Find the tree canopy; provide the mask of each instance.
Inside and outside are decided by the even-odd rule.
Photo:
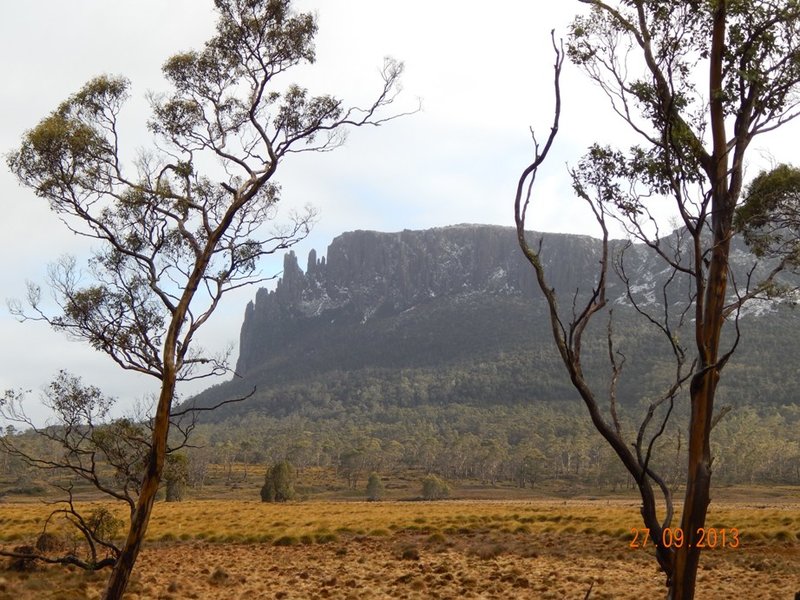
[[[160,387],[152,420],[151,433],[136,500],[130,507],[130,528],[110,578],[105,598],[121,598],[145,533],[167,455],[169,431],[175,420],[192,413],[192,408],[172,411],[178,382],[228,373],[227,355],[211,355],[195,344],[197,332],[211,317],[225,293],[262,280],[258,267],[259,258],[291,247],[307,235],[315,217],[312,209],[278,218],[280,187],[273,179],[279,165],[291,154],[328,151],[342,144],[346,128],[380,124],[398,116],[385,110],[395,100],[403,65],[388,58],[384,61],[378,93],[368,107],[349,107],[331,95],[312,96],[299,84],[277,89],[277,76],[315,59],[314,38],[318,28],[313,15],[294,12],[291,0],[214,0],[218,19],[215,33],[200,50],[184,51],[167,60],[161,71],[173,89],[169,94],[150,94],[152,147],[139,152],[129,165],[118,121],[131,89],[126,77],[103,75],[91,80],[24,135],[19,148],[9,154],[6,162],[21,182],[47,201],[69,230],[96,242],[85,274],[74,258],[64,257],[51,267],[48,278],[60,311],[51,316],[41,304],[41,287],[30,284],[27,309],[17,302],[11,309],[22,318],[40,319],[107,354],[122,368],[155,377]]]
[[[715,408],[718,383],[740,339],[739,316],[746,301],[771,295],[776,274],[791,264],[786,255],[763,277],[753,277],[756,266],[742,282],[730,274],[731,241],[736,234],[734,216],[744,188],[745,159],[752,140],[785,125],[800,114],[800,48],[798,44],[800,5],[797,1],[727,1],[580,0],[591,9],[572,23],[566,53],[608,97],[611,108],[641,141],[627,150],[595,143],[571,174],[575,193],[587,203],[601,230],[604,246],[587,301],[575,295],[571,316],[560,309],[558,299],[544,272],[540,252],[526,237],[525,228],[535,175],[553,145],[561,114],[560,78],[564,54],[556,44],[555,83],[556,107],[550,134],[541,147],[534,137],[535,157],[519,178],[515,200],[515,213],[520,247],[531,265],[550,308],[551,333],[571,381],[583,400],[594,424],[635,479],[642,496],[642,518],[654,536],[657,560],[666,575],[670,599],[693,598],[701,549],[696,538],[704,525],[710,498],[712,466],[711,431],[725,412]],[[643,318],[659,332],[675,360],[674,378],[648,407],[631,439],[620,423],[615,393],[627,359],[616,349],[612,315],[606,297],[608,269],[615,269],[629,288],[628,298]],[[651,457],[683,391],[688,388],[690,406],[685,497],[680,523],[689,543],[675,549],[661,542],[661,532],[672,524],[674,513],[671,485],[653,469]],[[640,281],[625,269],[624,254],[611,256],[608,244],[610,223],[619,223],[632,241],[640,242],[658,256],[671,276],[660,291],[661,300],[649,307],[635,301],[632,292]],[[607,315],[609,387],[603,390],[584,376],[581,345],[591,319],[599,314]],[[658,213],[668,203],[680,226],[679,241],[673,245],[662,240]],[[767,188],[757,182],[753,190],[757,197]],[[655,495],[660,495],[665,507],[661,515]],[[607,397],[609,406],[600,408],[599,398]],[[754,213],[760,201],[749,201]]]

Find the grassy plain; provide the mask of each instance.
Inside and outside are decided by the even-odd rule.
[[[582,598],[591,585],[593,599],[660,597],[664,577],[657,571],[650,547],[631,550],[632,527],[640,527],[636,500],[612,498],[587,500],[536,499],[507,501],[367,502],[310,501],[277,505],[245,500],[200,500],[156,505],[148,536],[128,597],[144,599],[282,598]],[[708,527],[740,530],[740,547],[707,549],[702,560],[699,598],[739,598],[746,589],[748,598],[792,598],[800,588],[800,505],[790,497],[749,501],[745,498],[712,503]],[[97,598],[107,572],[89,574],[56,566],[25,573],[0,570],[0,600],[44,598]],[[0,503],[0,544],[7,548],[35,539],[50,508],[39,503]]]

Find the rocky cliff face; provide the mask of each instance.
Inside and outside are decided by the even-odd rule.
[[[259,290],[254,301],[247,306],[241,333],[240,355],[237,372],[246,374],[294,341],[303,323],[338,321],[340,325],[365,324],[374,319],[391,317],[432,301],[480,295],[529,297],[535,293],[535,281],[530,267],[522,257],[512,227],[460,225],[427,230],[390,233],[359,231],[346,233],[334,239],[327,250],[327,258],[318,259],[316,251],[310,251],[305,272],[299,267],[297,256],[292,252],[285,255],[283,274],[274,291]],[[553,285],[558,290],[586,289],[591,285],[600,250],[598,241],[585,236],[546,234],[543,241]]]
[[[368,363],[372,360],[364,348],[374,344],[377,354],[385,354],[383,364],[390,367],[400,352],[430,354],[433,347],[456,354],[462,344],[481,339],[498,339],[498,349],[503,348],[502,329],[512,320],[523,320],[544,307],[532,270],[520,253],[513,227],[459,225],[428,230],[388,233],[357,231],[341,234],[328,247],[326,257],[318,258],[316,251],[310,251],[304,272],[299,266],[297,256],[291,252],[285,256],[283,274],[274,291],[260,290],[245,311],[237,373],[245,375],[272,363],[273,367],[292,356],[315,361],[330,347],[351,349],[340,368],[356,368],[363,365],[353,357],[360,352]],[[562,307],[568,307],[576,293],[582,298],[591,291],[596,279],[601,253],[600,241],[587,236],[530,233],[532,243],[540,243],[550,284],[557,290]],[[675,273],[652,250],[636,245],[625,248],[624,261],[618,260],[625,243],[619,241],[610,243],[610,260],[619,264],[631,281],[631,295],[642,308],[663,303],[663,284],[673,277],[667,301],[684,305],[691,288],[687,277]],[[505,298],[504,307],[515,306],[520,310],[506,318],[479,316],[462,326],[474,329],[474,335],[468,339],[452,332],[453,340],[425,340],[421,330],[438,328],[438,321],[457,324],[469,316],[456,314],[467,303],[474,307],[484,301],[483,312],[489,315],[497,298]],[[742,283],[756,261],[739,241],[733,245],[731,260],[736,282]],[[631,306],[627,288],[613,268],[609,267],[608,303],[623,309]],[[672,257],[682,242],[676,233],[661,240],[662,250]],[[747,315],[777,310],[775,305],[754,303],[746,311]],[[405,331],[406,313],[426,314],[429,322],[416,319],[414,328]],[[767,264],[753,272],[753,282],[767,272]],[[537,329],[545,332],[546,321],[539,320]],[[512,338],[519,333],[510,328],[508,333]]]
[[[247,306],[241,332],[237,378],[203,392],[194,401],[207,406],[257,390],[255,396],[241,406],[232,404],[229,412],[256,410],[283,415],[312,403],[344,407],[376,398],[385,403],[507,403],[575,399],[575,395],[554,348],[546,309],[531,268],[523,259],[512,227],[460,225],[429,230],[388,233],[354,231],[335,238],[322,258],[312,250],[302,269],[295,254],[286,254],[282,277],[273,291],[261,289]],[[660,333],[632,309],[632,300],[655,316],[664,315],[664,283],[671,279],[666,302],[685,308],[691,287],[649,249],[639,246],[624,247],[623,242],[613,242],[609,256],[631,281],[630,291],[614,269],[609,269],[608,308],[613,309],[615,348],[626,355],[626,374],[618,390],[621,403],[635,403],[663,392],[664,378],[672,374],[671,351]],[[785,371],[780,381],[773,380],[772,366],[794,355],[800,328],[795,312],[775,301],[749,304],[740,323],[743,338],[727,368],[720,400],[734,403],[790,401],[800,383],[800,370]],[[548,278],[558,295],[563,319],[568,320],[576,293],[578,307],[595,285],[601,248],[598,240],[584,236],[531,233],[531,242],[540,240]],[[584,341],[584,369],[593,384],[603,390],[608,376],[606,333],[608,315],[596,316]],[[755,259],[739,242],[731,249],[732,279],[742,286],[750,274],[758,282],[770,265],[751,272]],[[680,245],[680,235],[674,234],[659,241],[663,251],[672,255]],[[690,346],[692,313],[684,317],[686,328],[673,331]],[[734,328],[727,327],[726,342],[731,344]],[[675,325],[680,311],[671,307]]]

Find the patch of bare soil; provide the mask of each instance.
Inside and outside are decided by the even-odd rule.
[[[506,534],[490,533],[459,535],[400,533],[392,536],[343,538],[330,544],[279,546],[267,544],[212,544],[196,542],[152,545],[143,550],[127,598],[169,600],[196,599],[358,599],[583,598],[591,586],[591,599],[634,599],[663,597],[664,579],[649,551],[628,549],[628,542],[599,535],[573,534]],[[800,588],[800,549],[795,545],[771,544],[740,549],[709,550],[703,555],[697,598],[791,599]],[[47,568],[19,578],[8,572],[0,572],[0,600],[99,598],[104,576],[73,573],[66,577],[63,569]]]

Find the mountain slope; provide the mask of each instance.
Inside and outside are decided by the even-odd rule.
[[[204,406],[257,387],[256,397],[240,405],[231,405],[213,418],[250,411],[284,414],[332,401],[344,405],[373,400],[398,405],[463,402],[488,405],[575,398],[574,393],[556,356],[543,303],[529,266],[523,260],[511,227],[461,225],[428,230],[390,233],[359,231],[342,234],[333,241],[322,259],[312,250],[304,273],[293,253],[286,254],[283,275],[274,291],[260,290],[247,308],[241,332],[237,379],[202,393],[195,401]],[[776,379],[774,364],[792,355],[798,327],[793,311],[778,303],[760,303],[744,312],[741,322],[744,340],[729,367],[721,397],[735,403],[762,402],[783,404],[793,399],[797,368]],[[622,281],[616,276],[609,281],[608,304],[613,309],[615,344],[628,357],[619,399],[624,403],[637,403],[654,396],[671,374],[668,350],[653,328],[634,312]],[[591,237],[559,234],[530,234],[541,239],[546,268],[567,317],[576,293],[578,304],[592,289],[600,256],[600,243]],[[637,245],[625,249],[624,268],[634,282],[631,295],[640,306],[657,313],[663,310],[663,285],[672,274],[653,253]],[[605,331],[609,316],[598,315],[586,346],[586,370],[598,385],[605,385]],[[742,282],[754,261],[745,247],[735,247],[732,257],[734,278]],[[668,304],[685,302],[689,282],[677,278],[667,294]],[[675,234],[662,240],[665,248],[680,246],[680,238]],[[624,243],[614,241],[611,254],[618,256]]]

